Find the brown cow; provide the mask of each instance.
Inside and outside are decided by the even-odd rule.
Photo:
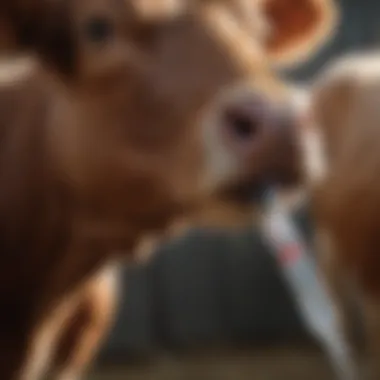
[[[320,257],[325,276],[336,302],[342,329],[352,349],[352,354],[358,365],[358,379],[364,378],[359,365],[362,352],[360,343],[354,334],[355,330],[358,307],[361,315],[364,319],[371,357],[369,369],[370,379],[380,379],[380,257],[378,253],[380,224],[380,198],[379,194],[380,178],[380,131],[379,127],[380,111],[380,55],[376,53],[367,53],[342,58],[328,67],[314,85],[312,104],[313,112],[321,134],[326,161],[323,175],[316,183],[313,196],[315,214],[317,221],[317,242],[320,247]]]
[[[175,218],[194,214],[212,199],[232,198],[264,172],[288,184],[296,182],[301,172],[298,152],[295,116],[290,106],[286,90],[274,77],[269,67],[272,62],[288,63],[317,47],[330,31],[335,19],[334,7],[329,0],[266,0],[252,3],[223,0],[185,1],[177,6],[169,5],[154,11],[137,0],[14,0],[1,3],[1,23],[6,24],[12,45],[31,52],[35,58],[21,77],[0,84],[0,249],[2,253],[0,275],[0,380],[35,380],[45,373],[61,329],[93,291],[99,296],[97,279],[108,282],[109,277],[102,273],[119,251],[132,252],[138,241],[147,234],[164,231]],[[75,379],[80,368],[87,361],[88,345],[93,351],[99,332],[87,331],[77,347],[79,360],[59,374],[60,378]],[[107,326],[107,315],[98,321],[89,321],[89,329]],[[89,305],[97,312],[100,303],[90,301]],[[265,25],[254,20],[269,21],[269,34]],[[105,299],[113,303],[105,290]]]

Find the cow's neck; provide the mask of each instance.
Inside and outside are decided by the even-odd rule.
[[[69,290],[102,264],[104,260],[104,249],[82,239],[73,240],[73,227],[74,209],[70,193],[64,184],[64,180],[54,164],[47,141],[48,119],[47,115],[50,105],[50,95],[37,76],[6,88],[0,88],[0,251],[2,263],[0,270],[1,283],[0,298],[3,302],[10,297],[16,300],[21,300],[33,303],[35,298],[45,294],[44,300],[48,303],[50,295]],[[18,309],[23,309],[28,305],[14,305]]]

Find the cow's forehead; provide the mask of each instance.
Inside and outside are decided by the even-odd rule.
[[[231,11],[237,11],[240,15],[248,18],[257,14],[260,8],[260,5],[264,0],[179,0],[83,0],[79,1],[71,1],[75,11],[83,15],[96,12],[113,13],[133,13],[142,20],[149,18],[171,18],[182,14],[195,8],[209,5],[224,6],[228,7]]]
[[[189,4],[189,0],[85,0],[77,1],[71,0],[73,12],[74,23],[79,25],[89,17],[96,16],[104,16],[128,28],[128,24],[145,26],[148,20],[158,20],[160,26],[175,20],[181,21],[189,20],[188,17],[181,17],[188,15],[194,21],[192,31],[206,28],[208,34],[213,36],[218,40],[222,40],[223,49],[235,50],[228,41],[234,44],[238,42],[243,50],[258,50],[264,35],[262,26],[265,21],[261,14],[256,1],[244,0],[191,0],[192,7],[188,6],[181,8],[180,4]],[[260,56],[262,52],[256,51],[254,55],[250,54],[248,61],[248,66]],[[252,45],[249,49],[246,45]],[[241,56],[241,52],[236,55]]]
[[[159,16],[165,12],[169,15],[170,13],[174,14],[180,10],[186,11],[187,7],[181,7],[181,5],[186,5],[188,1],[178,0],[83,0],[79,1],[71,1],[74,10],[81,12],[91,12],[95,10],[112,11],[126,11],[130,13],[134,13],[138,16],[144,18],[147,16]]]
[[[71,1],[72,7],[72,11],[80,16],[92,15],[97,13],[102,14],[117,14],[121,12],[123,14],[127,14],[128,9],[132,7],[128,0],[82,0],[80,1]]]

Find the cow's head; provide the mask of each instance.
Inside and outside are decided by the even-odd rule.
[[[30,49],[37,55],[44,77],[51,89],[51,128],[49,138],[60,169],[78,200],[97,215],[130,220],[135,228],[156,228],[175,213],[203,203],[204,199],[222,195],[231,196],[264,175],[285,183],[296,181],[300,172],[296,139],[296,117],[285,88],[272,73],[271,65],[296,63],[317,47],[328,35],[335,21],[335,9],[331,0],[45,0],[11,0],[2,13],[17,45]]]

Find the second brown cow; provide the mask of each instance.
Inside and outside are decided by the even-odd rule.
[[[379,241],[380,216],[379,209],[380,161],[379,157],[380,79],[380,57],[378,53],[363,53],[342,58],[335,62],[324,71],[314,85],[313,98],[313,110],[321,136],[327,160],[325,171],[317,183],[313,193],[315,213],[317,221],[317,241],[320,247],[319,254],[325,276],[335,300],[343,332],[348,341],[357,366],[356,378],[380,379],[380,287],[379,274],[380,270]],[[358,316],[363,318],[368,346],[369,360],[365,361],[366,366],[362,369],[360,363],[362,348],[354,333]]]

